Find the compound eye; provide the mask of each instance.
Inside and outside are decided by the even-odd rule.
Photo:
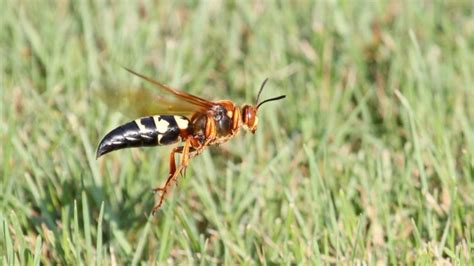
[[[248,108],[245,106],[242,110],[242,119],[244,124],[247,124],[248,120]]]
[[[255,123],[255,113],[250,110],[249,111],[247,114],[247,123],[249,127],[253,127]]]

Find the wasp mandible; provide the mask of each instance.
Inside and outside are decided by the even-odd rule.
[[[256,105],[244,104],[241,108],[229,100],[209,101],[182,91],[177,90],[127,68],[124,68],[129,72],[149,82],[159,88],[165,97],[158,95],[156,104],[160,105],[158,114],[140,118],[122,125],[112,130],[100,141],[97,151],[97,158],[105,154],[119,149],[135,147],[168,145],[181,141],[184,145],[173,148],[169,157],[169,174],[164,185],[152,190],[156,193],[161,193],[152,211],[152,215],[161,207],[170,188],[176,181],[177,177],[187,168],[190,159],[200,154],[207,146],[224,143],[236,135],[242,127],[254,133],[257,129],[258,121],[257,113],[260,107],[265,103],[282,99],[287,96],[283,95],[259,102],[260,95],[268,79],[264,80],[257,95]],[[181,154],[180,165],[176,166],[175,153]]]

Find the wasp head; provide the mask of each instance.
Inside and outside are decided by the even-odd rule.
[[[249,129],[252,133],[255,133],[258,124],[257,109],[255,106],[248,105],[244,105],[242,109],[242,120],[245,127]]]
[[[261,86],[261,87],[257,96],[256,105],[254,106],[248,105],[244,105],[242,108],[242,120],[245,127],[249,129],[254,134],[257,128],[258,122],[257,112],[260,106],[265,103],[270,101],[274,101],[282,99],[286,97],[287,96],[283,95],[265,100],[259,103],[259,98],[262,91],[265,85],[268,80],[268,79],[269,78],[265,79]]]

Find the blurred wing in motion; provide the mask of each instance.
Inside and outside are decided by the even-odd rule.
[[[170,93],[174,95],[181,100],[182,100],[195,105],[200,106],[203,108],[207,109],[211,108],[214,104],[211,102],[201,98],[182,91],[176,90],[153,79],[142,75],[127,68],[125,68],[126,70],[135,75],[153,84],[158,88],[165,92]]]
[[[204,112],[213,106],[214,103],[188,93],[174,89],[157,81],[126,68],[127,71],[149,82],[159,89],[159,93],[154,93],[150,89],[143,87],[132,89],[114,88],[110,86],[106,89],[98,92],[100,98],[104,100],[108,106],[123,113],[127,116],[140,117],[151,115],[181,115],[190,118],[195,112]]]

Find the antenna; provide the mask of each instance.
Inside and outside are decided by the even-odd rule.
[[[262,102],[258,104],[256,108],[258,109],[261,105],[267,102],[274,101],[282,99],[286,97],[286,95],[282,95],[277,97],[276,97],[265,100]]]
[[[258,93],[256,101],[256,105],[258,105],[259,98],[261,94],[261,91],[262,93],[264,87],[268,80],[268,78],[266,78],[263,82]]]

